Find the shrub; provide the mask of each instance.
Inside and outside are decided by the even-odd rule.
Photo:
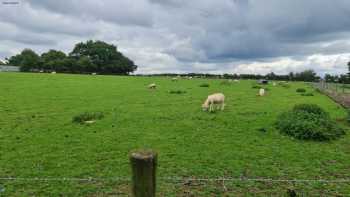
[[[300,95],[305,96],[314,96],[314,94],[309,92],[307,93],[303,93]]]
[[[303,111],[305,112],[314,114],[322,116],[328,116],[328,113],[322,109],[322,108],[315,104],[298,104],[293,107],[293,111]]]
[[[100,120],[100,119],[104,118],[104,114],[101,112],[84,112],[84,113],[77,115],[73,117],[72,122],[78,123],[82,124],[87,122],[88,121]]]
[[[278,116],[276,124],[277,129],[279,129],[281,133],[286,134],[295,138],[305,140],[309,140],[324,141],[329,140],[336,139],[340,137],[345,134],[344,130],[336,124],[336,122],[331,120],[329,114],[317,105],[311,104],[300,104],[302,105],[297,105],[291,110],[283,113]]]
[[[303,88],[298,88],[297,87],[296,92],[301,93],[305,93],[307,91]]]
[[[255,89],[261,89],[263,87],[259,85],[253,85],[252,88]]]
[[[169,93],[172,94],[185,94],[186,92],[187,91],[179,90],[170,90]]]
[[[211,86],[207,83],[203,83],[198,86],[200,87],[207,87]]]
[[[289,83],[285,83],[281,82],[277,84],[285,88],[290,88],[290,84]]]

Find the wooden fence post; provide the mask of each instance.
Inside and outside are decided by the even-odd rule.
[[[137,150],[130,153],[130,160],[132,172],[132,192],[134,197],[155,197],[156,191],[156,177],[157,157],[157,153],[151,150]]]

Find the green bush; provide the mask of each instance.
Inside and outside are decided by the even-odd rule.
[[[314,114],[319,115],[325,117],[323,116],[328,116],[329,114],[320,107],[318,105],[314,104],[298,104],[293,107],[293,111],[301,111]]]
[[[324,141],[329,140],[336,139],[340,137],[345,134],[344,130],[336,124],[336,122],[331,120],[329,114],[317,105],[311,104],[300,104],[302,105],[297,105],[291,110],[283,113],[278,116],[276,124],[277,129],[279,129],[281,133],[286,134],[295,138],[305,140],[309,140]]]
[[[303,93],[300,95],[305,96],[314,96],[314,94],[309,92],[307,93]]]
[[[77,123],[83,124],[84,123],[88,121],[100,120],[100,119],[104,118],[104,114],[101,112],[84,112],[84,113],[77,115],[73,117],[72,122]]]
[[[187,91],[179,90],[170,90],[169,93],[172,94],[185,94],[186,92]]]
[[[287,82],[278,82],[278,85],[285,88],[290,88],[291,87],[289,83]]]
[[[211,86],[207,83],[203,83],[198,86],[200,87],[207,87]]]
[[[255,89],[261,89],[263,87],[259,85],[253,85],[252,88]]]
[[[296,92],[301,93],[305,93],[307,91],[303,88],[298,88],[297,87]]]

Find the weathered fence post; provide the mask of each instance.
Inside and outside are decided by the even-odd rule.
[[[132,171],[132,192],[134,197],[155,197],[156,191],[156,177],[157,157],[157,153],[151,150],[137,150],[130,153],[130,160]]]

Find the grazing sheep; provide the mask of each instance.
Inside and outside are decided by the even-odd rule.
[[[239,82],[239,80],[237,79],[235,79],[234,82]]]
[[[216,94],[209,95],[206,100],[202,105],[202,109],[205,111],[207,111],[209,108],[209,112],[211,112],[216,109],[214,109],[215,105],[217,110],[218,109],[224,110],[225,102],[224,104],[225,98],[224,94],[220,93],[214,93]]]
[[[265,94],[265,89],[261,88],[260,90],[259,88],[259,96],[264,96]]]
[[[56,72],[54,71],[52,72],[50,73],[52,74],[56,74]]]
[[[154,83],[150,84],[148,86],[149,89],[156,89],[156,84]]]
[[[178,79],[179,78],[175,77],[170,80],[174,81],[178,81]]]
[[[273,82],[273,86],[276,86],[277,85],[276,82]]]
[[[97,73],[91,73],[91,75],[97,75]]]

